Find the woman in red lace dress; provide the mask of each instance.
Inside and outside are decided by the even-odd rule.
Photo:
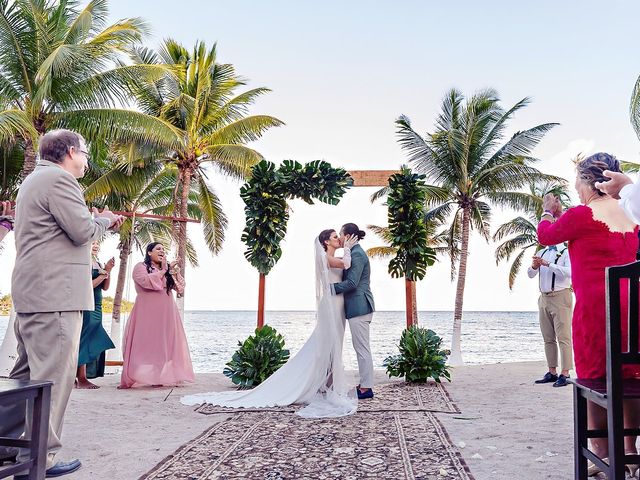
[[[571,208],[563,213],[560,202],[552,195],[546,195],[543,204],[545,212],[538,227],[538,241],[544,245],[553,245],[567,241],[571,261],[573,286],[576,298],[572,322],[572,332],[576,374],[582,379],[606,377],[606,335],[605,268],[634,262],[638,248],[638,228],[626,215],[616,200],[596,189],[594,183],[608,180],[602,174],[603,170],[620,171],[619,163],[616,158],[605,153],[598,153],[577,162],[577,177],[575,186],[582,205]],[[590,428],[606,428],[606,410],[590,402],[588,412]],[[640,425],[640,416],[635,404],[625,404],[625,426],[636,427]],[[608,457],[607,438],[591,440],[594,451],[601,457]],[[623,373],[626,378],[640,376],[640,367],[626,366]],[[635,437],[625,437],[626,452],[636,452]],[[622,312],[627,308],[626,294],[622,291]],[[623,325],[623,338],[627,327]]]

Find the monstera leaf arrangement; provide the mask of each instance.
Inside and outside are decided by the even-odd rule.
[[[425,382],[431,377],[437,382],[441,383],[441,376],[450,382],[450,375],[449,368],[446,363],[450,351],[441,348],[442,340],[434,331],[416,326],[404,330],[401,336],[398,355],[387,357],[383,363],[389,377],[404,377],[407,382]]]
[[[311,205],[316,200],[336,206],[353,181],[344,169],[332,167],[327,161],[314,161],[303,165],[296,161],[286,160],[278,167],[271,162],[262,161],[253,167],[250,180],[241,188],[241,197],[245,203],[246,226],[241,239],[246,245],[245,258],[263,275],[267,275],[283,254],[280,245],[285,236],[289,217],[287,205],[287,200],[297,198]]]
[[[424,278],[427,267],[434,264],[436,257],[436,251],[428,245],[428,237],[425,218],[426,185],[424,181],[425,176],[414,173],[404,165],[400,172],[393,175],[389,178],[389,191],[387,200],[388,212],[388,226],[391,239],[391,244],[396,250],[396,256],[390,260],[388,270],[393,278],[404,277],[411,281],[416,281]]]
[[[251,388],[259,385],[289,360],[290,352],[284,348],[285,344],[284,338],[273,328],[269,326],[255,329],[255,334],[249,337],[243,342],[238,342],[239,349],[234,354],[230,362],[226,364],[223,374],[230,378],[241,389]]]

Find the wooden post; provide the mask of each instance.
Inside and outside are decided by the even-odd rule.
[[[416,283],[412,281],[405,277],[406,297],[406,312],[407,328],[409,328],[413,325],[417,325],[418,323],[417,309],[416,294]]]
[[[257,328],[262,328],[264,325],[264,310],[265,304],[264,306],[265,294],[265,275],[260,272],[259,281],[259,296],[258,300],[257,323]]]

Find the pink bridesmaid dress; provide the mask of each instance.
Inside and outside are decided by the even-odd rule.
[[[120,388],[127,388],[140,385],[176,385],[182,382],[193,382],[195,378],[186,337],[180,315],[172,292],[167,294],[166,287],[165,270],[152,269],[149,273],[145,264],[141,262],[134,267],[133,278],[137,294],[136,300],[125,329],[124,360]]]

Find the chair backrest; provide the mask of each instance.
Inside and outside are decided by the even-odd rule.
[[[610,394],[620,394],[622,390],[622,366],[628,364],[640,364],[640,355],[638,343],[639,335],[639,308],[640,292],[639,288],[640,270],[640,261],[625,265],[606,268],[606,295],[607,317],[606,325],[607,345],[607,386]],[[627,284],[628,307],[626,312],[621,311],[621,284]],[[627,335],[626,350],[622,344],[622,331],[623,321],[627,326]],[[624,313],[627,318],[621,318]]]

